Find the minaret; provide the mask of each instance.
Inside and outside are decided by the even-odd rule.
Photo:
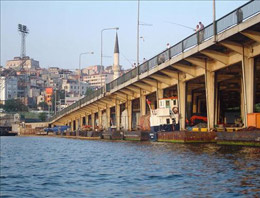
[[[112,71],[113,69],[114,76],[113,74],[113,79],[117,79],[120,75],[120,71],[119,58],[119,49],[118,40],[118,36],[116,32],[116,37],[114,51],[114,61]]]

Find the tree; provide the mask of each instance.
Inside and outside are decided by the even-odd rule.
[[[91,94],[95,91],[93,89],[89,88],[88,87],[85,94],[86,96]]]
[[[47,113],[43,112],[39,114],[39,119],[44,122],[45,120],[46,122],[47,117]]]
[[[6,101],[4,106],[3,107],[6,112],[21,112],[23,111],[28,112],[28,107],[22,103],[19,99],[11,99]]]
[[[38,105],[38,107],[40,107],[44,110],[48,110],[48,104],[45,102],[40,102]]]

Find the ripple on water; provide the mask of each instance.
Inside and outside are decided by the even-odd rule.
[[[260,195],[260,148],[235,147],[223,147],[212,144],[204,144],[194,145],[136,142],[80,141],[61,138],[27,137],[1,137],[1,197],[8,197],[222,197],[256,197]]]

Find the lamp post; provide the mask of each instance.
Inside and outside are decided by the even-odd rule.
[[[138,3],[137,18],[137,59],[136,57],[137,63],[137,69],[139,69],[139,40],[140,38],[139,33],[140,29],[139,31],[140,22],[139,17],[140,19],[140,0],[138,0],[138,2],[136,3]],[[139,75],[139,70],[138,73]]]
[[[94,54],[94,52],[82,52],[84,53],[80,53],[79,58],[79,75],[78,84],[79,88],[79,92],[78,96],[79,94],[79,98],[80,100],[81,92],[81,87],[80,83],[81,77],[81,56],[87,54]]]

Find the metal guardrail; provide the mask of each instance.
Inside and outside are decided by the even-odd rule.
[[[137,67],[124,74],[118,78],[105,85],[106,91],[103,87],[95,91],[90,95],[88,95],[78,101],[58,112],[53,116],[51,117],[49,121],[53,121],[60,116],[75,109],[79,107],[83,104],[93,99],[102,95],[107,92],[109,92],[116,87],[132,79],[141,74],[154,68],[168,60],[207,40],[208,40],[214,36],[214,27],[212,22],[211,24],[207,26],[203,29],[189,36],[183,40],[166,50],[148,60]],[[260,0],[255,0],[246,3],[233,11],[222,17],[216,21],[216,33],[218,34],[240,23],[256,14],[260,12]]]

